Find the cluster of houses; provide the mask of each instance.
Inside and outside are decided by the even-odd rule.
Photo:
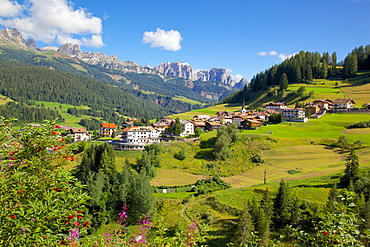
[[[179,119],[182,129],[180,137],[186,137],[194,135],[196,127],[206,131],[211,131],[216,130],[223,126],[233,124],[242,129],[255,129],[259,127],[264,123],[268,121],[271,114],[282,114],[284,121],[297,122],[307,122],[310,117],[317,118],[322,116],[327,112],[337,112],[350,111],[355,103],[352,99],[339,99],[337,100],[316,100],[305,105],[305,108],[293,108],[289,107],[283,102],[273,102],[267,103],[264,111],[256,112],[245,109],[244,104],[241,111],[235,112],[221,111],[216,113],[216,116],[202,115],[196,115],[190,120]],[[161,117],[158,122],[152,123],[151,126],[134,126],[137,119],[129,118],[123,124],[123,128],[120,135],[116,135],[121,140],[110,141],[114,148],[120,150],[142,150],[149,144],[163,142],[168,142],[175,139],[167,134],[167,130],[176,121],[169,117]],[[88,141],[91,137],[85,127],[70,128],[70,133],[73,137],[74,141]],[[102,137],[110,137],[118,131],[115,123],[102,123],[99,128],[99,135]]]

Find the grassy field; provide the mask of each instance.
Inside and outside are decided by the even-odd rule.
[[[306,123],[290,123],[286,122],[281,124],[264,126],[256,130],[246,130],[239,132],[239,136],[265,136],[274,140],[272,146],[263,151],[262,155],[265,160],[261,165],[235,176],[224,178],[224,180],[232,184],[233,187],[244,187],[261,183],[265,169],[269,172],[268,181],[284,178],[288,179],[293,178],[312,176],[321,176],[327,174],[340,172],[344,169],[345,156],[336,150],[318,144],[335,142],[340,136],[344,135],[352,142],[362,140],[366,147],[370,147],[370,129],[347,129],[344,127],[351,123],[367,120],[370,120],[370,115],[366,114],[327,114],[319,119],[312,119]],[[208,151],[213,147],[208,147],[204,144],[216,135],[216,132],[206,132],[201,137],[204,148],[200,148],[200,144],[184,143],[171,143],[162,156],[162,167],[166,170],[159,169],[159,174],[166,173],[173,169],[177,172],[171,173],[171,186],[173,181],[180,180],[188,176],[176,171],[181,171],[196,174],[202,174],[204,165],[215,161],[195,158],[197,154]],[[181,149],[185,150],[187,154],[187,158],[181,162],[172,156]],[[166,185],[168,177],[160,175],[152,182],[157,185]],[[233,155],[242,157],[243,143],[241,143],[234,148]],[[362,150],[368,150],[363,148],[359,154],[361,159],[365,162],[370,158],[369,153]],[[240,165],[245,162],[242,160],[235,159],[230,162],[234,169],[239,169]],[[289,170],[296,170],[300,172],[292,176],[286,172]],[[185,184],[189,184],[193,180],[189,179]],[[265,141],[262,145],[268,145]]]
[[[172,99],[187,103],[189,103],[193,105],[197,104],[202,105],[204,105],[204,103],[197,101],[189,99],[183,96],[179,96],[177,94],[174,98],[173,96]]]
[[[198,180],[206,178],[208,176],[198,175],[194,175],[180,170],[166,169],[159,169],[156,177],[153,181],[152,179],[151,185],[156,186],[179,186],[193,184]]]
[[[172,118],[187,119],[191,119],[196,115],[206,115],[215,116],[218,111],[229,111],[231,112],[236,111],[240,111],[241,109],[241,105],[239,104],[219,104],[221,105],[216,105],[206,108],[194,110],[188,112],[176,114],[170,116],[168,116]]]

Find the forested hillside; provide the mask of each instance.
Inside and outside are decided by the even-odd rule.
[[[361,46],[352,50],[346,57],[343,62],[338,63],[336,51],[331,54],[327,53],[323,53],[302,51],[281,63],[255,75],[252,79],[249,85],[242,90],[222,100],[221,103],[241,103],[243,99],[247,101],[254,99],[260,96],[262,92],[268,92],[270,89],[275,87],[277,90],[275,94],[285,95],[285,91],[292,83],[301,83],[302,86],[312,84],[314,83],[313,79],[323,79],[327,78],[346,79],[356,77],[358,70],[370,70],[370,44],[365,47]],[[364,83],[370,83],[369,81]]]
[[[236,90],[214,82],[193,82],[193,87],[186,86],[189,82],[182,78],[164,78],[157,75],[148,74],[128,73],[118,70],[108,69],[101,66],[91,65],[77,59],[52,51],[36,51],[24,49],[15,49],[12,47],[0,46],[0,61],[14,61],[48,68],[94,79],[104,83],[116,86],[117,89],[125,91],[148,102],[157,104],[162,106],[172,113],[184,112],[193,109],[197,109],[213,103],[218,99],[229,95],[236,91]],[[192,104],[172,99],[178,95],[200,103],[198,104]],[[146,94],[150,93],[150,97]]]
[[[0,62],[0,93],[17,101],[47,101],[52,102],[67,103],[75,105],[84,105],[103,110],[102,108],[114,109],[120,114],[128,116],[142,117],[146,116],[151,118],[170,113],[158,105],[141,100],[129,94],[101,82],[82,76],[78,76],[71,74],[50,69],[13,62]]]

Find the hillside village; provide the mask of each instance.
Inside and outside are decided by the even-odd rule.
[[[169,117],[162,117],[158,119],[149,126],[135,126],[140,119],[132,118],[128,118],[122,125],[121,129],[114,123],[102,123],[99,128],[99,136],[102,138],[108,138],[109,143],[117,150],[144,150],[145,146],[149,144],[165,142],[170,142],[174,140],[183,140],[190,137],[197,138],[196,129],[198,128],[202,131],[215,131],[222,127],[230,124],[234,124],[240,129],[253,130],[265,125],[283,122],[299,122],[306,123],[311,118],[319,118],[328,113],[341,112],[360,111],[360,109],[354,107],[355,102],[351,99],[342,99],[332,100],[317,99],[312,102],[306,103],[303,108],[297,107],[289,107],[285,102],[270,102],[266,104],[264,108],[259,111],[247,110],[243,104],[242,109],[236,112],[222,111],[217,112],[215,116],[203,115],[195,115],[191,120],[179,119],[173,119]],[[91,139],[91,134],[83,127],[69,128],[68,130],[74,142],[83,141],[87,141]],[[177,123],[179,129],[178,133],[172,132]],[[109,139],[115,136],[114,140]]]

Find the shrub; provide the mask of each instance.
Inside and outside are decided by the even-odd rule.
[[[64,140],[57,135],[58,128],[53,121],[38,127],[30,126],[25,127],[20,131],[11,127],[11,121],[0,117],[0,189],[1,193],[0,202],[0,219],[1,223],[0,234],[0,246],[52,246],[66,239],[73,229],[84,235],[89,224],[84,215],[85,210],[84,205],[88,198],[86,194],[82,193],[82,186],[71,174],[60,167],[68,162],[74,162],[74,157],[65,147]]]
[[[186,154],[185,150],[181,149],[178,153],[174,154],[174,158],[175,158],[181,161],[185,159],[186,158]]]

